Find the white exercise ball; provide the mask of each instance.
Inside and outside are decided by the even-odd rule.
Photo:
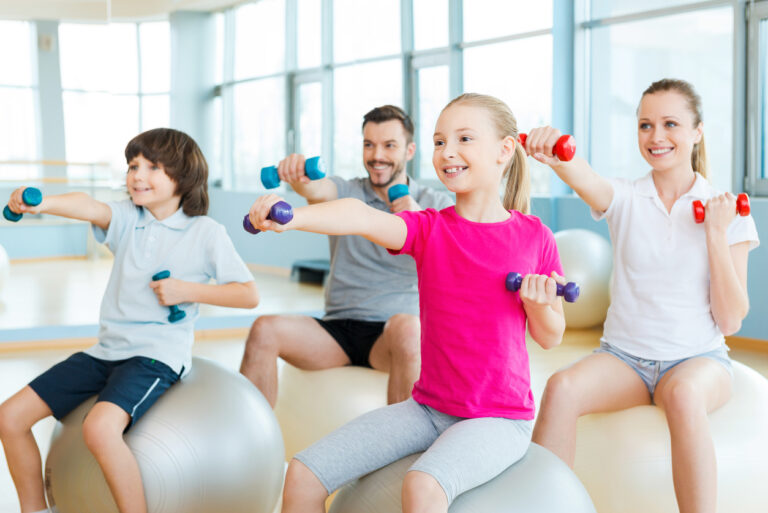
[[[139,464],[149,513],[210,513],[216,511],[231,513],[272,513],[281,491],[284,467],[284,451],[279,427],[268,402],[246,378],[208,360],[194,357],[190,373],[170,388],[124,436]],[[54,432],[45,470],[47,496],[51,506],[56,505],[60,513],[117,513],[117,508],[98,464],[83,441],[82,422],[95,401],[95,397],[81,405],[63,419]]]
[[[8,283],[10,275],[10,260],[7,253],[5,249],[0,245],[0,291],[2,291],[5,285]]]
[[[574,470],[590,494],[598,513],[678,513],[672,478],[669,431],[664,412],[656,406],[640,406],[621,411],[583,416],[578,420],[576,453]],[[717,512],[764,513],[768,510],[768,388],[768,380],[750,368],[737,362],[733,362],[734,380],[732,397],[725,405],[709,415],[709,423],[717,457]]]
[[[532,443],[524,457],[492,480],[458,496],[448,509],[449,513],[542,513],[595,513],[595,509],[585,489],[570,469],[555,455],[542,447]],[[401,493],[403,479],[408,470],[420,455],[421,453],[404,458],[348,484],[338,492],[328,513],[400,513],[402,509]]]
[[[368,368],[356,366],[347,366],[313,371],[301,370],[289,364],[285,364],[280,373],[279,380],[278,396],[275,408],[275,414],[282,430],[287,459],[289,460],[297,453],[358,416],[387,405],[387,392],[388,374]]]
[[[557,232],[554,235],[566,280],[577,283],[580,288],[580,297],[573,303],[564,302],[565,323],[568,328],[588,328],[603,324],[605,320],[610,300],[610,284],[613,261],[611,245],[604,237],[592,231],[581,229],[570,229]]]

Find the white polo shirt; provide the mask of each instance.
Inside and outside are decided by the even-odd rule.
[[[691,189],[677,200],[668,213],[659,197],[650,172],[639,180],[609,179],[613,186],[613,201],[604,213],[592,210],[592,216],[597,220],[605,218],[608,222],[613,248],[614,269],[611,284],[611,301],[601,340],[637,357],[652,360],[673,360],[685,358],[713,350],[724,344],[724,337],[712,317],[709,293],[709,267],[704,225],[695,223],[691,204],[696,199],[704,201],[719,194],[698,172]],[[750,251],[759,245],[757,230],[752,216],[736,216],[727,229],[728,245],[750,241]]]
[[[106,243],[115,257],[113,267],[101,305],[99,339],[97,344],[84,352],[103,360],[118,360],[141,356],[161,361],[178,373],[189,370],[191,363],[191,349],[194,339],[194,323],[198,316],[198,303],[182,303],[177,306],[186,313],[186,318],[174,323],[168,322],[169,307],[161,305],[150,287],[151,277],[162,270],[169,270],[172,278],[206,284],[212,279],[221,284],[253,281],[253,276],[236,251],[223,225],[206,216],[189,217],[180,209],[162,221],[157,221],[148,210],[136,206],[129,200],[111,203],[112,219],[107,230],[92,226],[97,241]]]

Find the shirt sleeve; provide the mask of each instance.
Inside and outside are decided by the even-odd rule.
[[[224,284],[234,282],[238,282],[242,283],[252,281],[254,279],[253,275],[237,252],[224,226],[216,223],[211,230],[212,234],[208,239],[208,252],[209,256],[207,264],[207,274],[219,284]]]
[[[399,250],[386,249],[391,255],[406,254],[410,255],[418,262],[420,259],[423,247],[433,222],[438,213],[435,209],[430,209],[419,211],[405,211],[395,214],[403,219],[406,225],[407,230],[407,234],[405,242],[402,248]]]
[[[731,222],[727,230],[727,239],[729,245],[734,245],[742,242],[749,241],[750,243],[749,249],[750,251],[758,247],[760,243],[754,219],[751,214],[744,217],[738,216]]]
[[[631,189],[633,185],[630,180],[623,178],[612,178],[610,177],[606,180],[612,185],[613,191],[613,195],[610,206],[603,212],[590,208],[590,212],[594,220],[599,221],[606,218],[614,216],[617,210],[619,210],[631,193]]]
[[[336,185],[337,189],[337,196],[339,199],[349,197],[351,187],[348,180],[345,179],[338,176],[330,176],[329,179]]]
[[[117,202],[108,202],[107,204],[111,210],[111,219],[109,225],[106,230],[92,224],[92,230],[95,240],[99,243],[107,244],[106,245],[114,255],[117,251],[120,243],[124,238],[125,233],[130,227],[135,226],[140,214],[139,208],[134,205],[131,200],[126,200]]]
[[[553,271],[562,276],[564,275],[558,249],[552,232],[547,226],[541,223],[542,242],[540,266],[537,273],[541,275],[550,276]]]

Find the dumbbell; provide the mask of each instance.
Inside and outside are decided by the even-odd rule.
[[[281,224],[285,224],[293,219],[293,213],[292,208],[286,201],[279,201],[270,208],[270,212],[267,218]],[[257,234],[262,230],[255,229],[250,222],[248,213],[243,218],[243,227],[248,233]]]
[[[741,193],[737,195],[736,204],[736,210],[739,215],[744,216],[749,215],[751,210],[749,198],[746,193]],[[694,219],[696,223],[702,223],[705,219],[705,207],[701,200],[696,200],[692,203]]]
[[[170,313],[168,317],[169,322],[173,323],[181,320],[186,317],[186,312],[182,311],[177,305],[169,305]],[[152,276],[152,281],[156,281],[165,279],[170,278],[170,270],[164,270],[159,272]]]
[[[409,195],[409,187],[405,184],[396,184],[388,189],[388,198],[390,203],[404,196]]]
[[[560,161],[570,161],[574,157],[576,150],[576,145],[574,137],[570,135],[562,135],[557,141],[553,149],[554,154]],[[527,134],[521,133],[518,138],[519,143],[524,147],[527,139]]]
[[[326,172],[324,163],[320,156],[316,156],[305,160],[305,172],[306,176],[313,180],[319,179],[325,177]],[[278,187],[280,183],[277,166],[268,166],[261,169],[261,181],[265,188],[270,189]]]
[[[580,289],[579,285],[573,282],[569,282],[564,285],[559,283],[557,285],[557,290],[556,295],[564,297],[565,301],[572,303],[576,301],[580,293]],[[523,275],[516,272],[511,272],[507,274],[505,286],[507,290],[514,292],[518,291],[522,285]]]
[[[29,206],[36,206],[40,204],[42,200],[42,194],[39,189],[32,187],[26,187],[22,193],[22,201]],[[3,210],[3,215],[6,220],[13,222],[18,222],[23,216],[23,214],[14,212],[6,205]]]

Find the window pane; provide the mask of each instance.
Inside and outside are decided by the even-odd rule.
[[[32,65],[33,60],[32,47],[33,42],[30,24],[26,22],[0,21],[0,50],[0,71],[0,85],[13,85],[28,86],[33,84]]]
[[[166,92],[170,91],[170,72],[171,68],[170,53],[170,28],[168,22],[159,22],[155,23],[144,23],[139,26],[140,32],[142,75],[142,93],[149,93]]]
[[[260,181],[260,169],[265,166],[277,164],[285,155],[285,82],[283,78],[270,78],[234,86],[234,150],[233,167],[235,171],[233,187],[237,189],[252,189],[263,188]]]
[[[334,155],[333,174],[347,178],[366,175],[362,162],[362,123],[364,115],[373,108],[387,104],[402,106],[402,79],[401,60],[395,59],[339,68],[335,71],[334,86],[334,105],[335,109],[334,124]]]
[[[138,67],[137,55],[136,24],[117,24],[101,25],[79,24],[62,24],[59,28],[60,52],[62,84],[63,89],[74,89],[120,93],[135,93],[138,89],[137,71]]]
[[[322,84],[318,82],[300,84],[298,91],[299,113],[299,131],[296,135],[298,142],[297,148],[298,152],[308,157],[322,154]]]
[[[710,179],[719,190],[731,190],[733,49],[732,18],[731,6],[630,23],[625,23],[592,30],[590,160],[597,172],[604,175],[633,178],[640,176],[649,168],[637,149],[636,110],[643,90],[654,81],[667,77],[684,79],[693,84],[702,98],[705,136],[712,175]]]
[[[448,6],[448,0],[418,0],[413,3],[414,31],[414,46],[415,50],[443,47],[448,45],[448,31],[449,27]]]
[[[322,19],[321,4],[321,0],[298,0],[298,68],[317,67],[321,65],[322,52],[321,35],[321,25]]]
[[[395,54],[401,52],[401,35],[400,0],[334,0],[334,62],[346,62],[358,59]]]
[[[636,0],[592,0],[591,5],[591,18],[595,19],[612,16],[616,16],[659,9],[698,2],[702,0],[646,0],[639,2]]]
[[[212,117],[211,115],[212,124],[210,133],[214,135],[210,139],[210,147],[208,152],[205,156],[209,166],[209,182],[221,187],[224,177],[224,167],[222,155],[223,137],[224,130],[223,127],[223,101],[221,96],[213,97],[212,104]]]
[[[225,31],[224,27],[225,21],[225,17],[223,13],[215,13],[215,25],[216,41],[215,58],[214,81],[217,85],[223,82],[224,66],[224,61],[225,43],[224,45]]]
[[[119,96],[102,93],[63,92],[63,96],[64,119],[65,123],[67,160],[77,162],[107,162],[117,169],[125,169],[124,149],[130,139],[139,133],[138,118],[138,96]],[[72,167],[73,172],[82,170]]]
[[[474,41],[551,28],[553,15],[552,10],[552,0],[463,0],[463,28],[465,41]]]
[[[493,95],[505,102],[515,115],[520,132],[526,132],[531,128],[551,123],[552,85],[552,37],[548,35],[470,48],[465,51],[464,82],[465,91]],[[532,187],[532,192],[538,194],[547,194],[549,190],[549,182],[551,170],[533,159],[529,159]],[[514,62],[513,66],[489,66],[488,62]]]
[[[759,56],[760,68],[758,72],[759,110],[760,136],[760,161],[758,165],[758,174],[757,178],[764,179],[768,176],[768,118],[766,111],[768,104],[768,91],[766,91],[768,84],[768,20],[764,19],[759,22]]]
[[[235,80],[271,74],[285,70],[285,9],[284,0],[262,0],[256,3],[247,4],[235,10]]]
[[[30,89],[0,88],[0,140],[0,160],[36,160],[36,145],[34,91]],[[15,171],[15,168],[7,168]]]
[[[154,128],[169,127],[170,123],[170,102],[169,95],[150,95],[142,97],[142,122],[141,131],[149,130]]]
[[[449,66],[437,66],[418,70],[419,98],[419,113],[416,124],[418,164],[414,169],[414,175],[418,178],[436,179],[432,158],[434,146],[433,139],[437,118],[450,99],[449,82]]]

